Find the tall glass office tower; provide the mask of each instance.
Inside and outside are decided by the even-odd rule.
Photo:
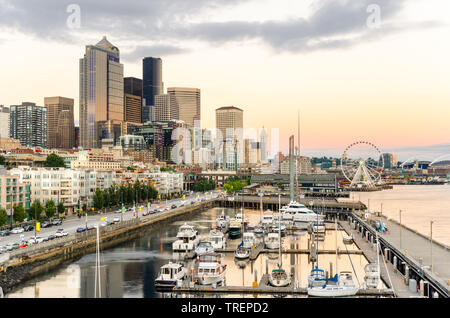
[[[145,122],[154,119],[150,118],[152,113],[152,108],[155,104],[155,96],[163,94],[162,69],[162,58],[146,57],[143,60],[143,98],[145,102],[143,113],[144,115],[143,122]]]
[[[101,148],[102,139],[109,139],[118,140],[121,134],[117,135],[120,130],[120,126],[124,119],[124,97],[123,66],[120,62],[120,53],[118,48],[114,46],[104,36],[103,39],[95,45],[87,45],[84,58],[80,58],[80,146],[87,148]]]

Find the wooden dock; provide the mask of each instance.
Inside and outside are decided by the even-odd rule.
[[[310,250],[308,249],[282,249],[282,253],[285,254],[310,254]],[[262,249],[257,249],[257,252],[252,252],[250,257],[252,260],[257,258],[257,256],[261,253],[278,253],[278,250],[263,249],[261,248]],[[348,254],[361,255],[365,254],[360,250],[349,250],[348,252],[345,250],[338,250],[338,254],[341,255]],[[319,249],[319,254],[336,254],[336,250],[327,250]],[[236,249],[234,249],[227,248],[216,252],[221,253],[234,253]],[[253,254],[254,258],[251,258]]]

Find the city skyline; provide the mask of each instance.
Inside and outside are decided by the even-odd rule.
[[[450,53],[448,45],[440,40],[449,34],[448,18],[443,7],[449,7],[447,2],[434,0],[407,4],[400,0],[394,5],[386,1],[379,1],[381,22],[379,28],[371,29],[365,24],[371,13],[366,10],[370,2],[333,4],[329,1],[297,3],[287,0],[289,6],[277,6],[269,0],[266,6],[258,6],[254,1],[226,4],[215,2],[211,5],[200,2],[188,10],[185,17],[177,7],[160,8],[157,1],[152,1],[156,12],[174,13],[182,18],[181,22],[199,31],[197,36],[191,32],[183,35],[176,26],[170,30],[155,27],[147,40],[115,9],[103,7],[101,12],[82,0],[80,4],[81,28],[69,29],[66,24],[69,15],[66,3],[56,4],[48,2],[42,7],[53,6],[48,14],[57,15],[60,31],[69,37],[63,40],[53,32],[48,33],[49,42],[42,38],[37,31],[42,26],[33,20],[16,24],[16,29],[0,23],[0,45],[7,56],[0,62],[4,75],[0,81],[1,87],[9,87],[0,97],[0,103],[9,106],[28,101],[43,105],[44,96],[66,96],[75,100],[74,116],[77,123],[79,99],[78,92],[77,59],[82,56],[85,45],[95,43],[104,35],[121,50],[125,77],[133,76],[142,79],[142,59],[149,56],[162,58],[164,65],[164,87],[196,87],[202,90],[202,128],[214,128],[214,108],[219,105],[239,105],[247,113],[243,127],[265,128],[280,128],[280,148],[286,152],[288,136],[297,132],[297,120],[294,115],[300,109],[301,119],[301,149],[342,149],[356,139],[370,140],[383,148],[391,148],[447,144],[450,131],[448,127],[450,92],[446,83],[446,75],[450,69],[445,57]],[[123,31],[95,25],[86,17],[116,17],[120,25],[129,26]],[[353,17],[352,22],[338,24],[335,31],[320,28],[327,17],[338,21],[343,17]],[[18,11],[22,3],[14,2],[5,12],[9,14],[3,21],[15,21],[21,16]],[[136,19],[145,19],[149,6],[127,1],[128,11],[142,9],[142,13]],[[254,17],[244,23],[242,19],[249,10],[257,8]],[[169,35],[178,40],[179,48],[165,44]],[[160,21],[163,26],[171,20],[163,14]],[[288,30],[291,37],[274,39]],[[31,15],[31,8],[27,7],[21,15]],[[224,32],[225,26],[234,26],[234,31]],[[190,23],[188,17],[195,17],[196,24]],[[144,31],[154,24],[144,24]],[[61,65],[65,65],[66,72],[61,72]],[[204,30],[207,25],[212,31]],[[276,106],[277,112],[270,112]],[[23,50],[25,43],[29,49]],[[118,3],[119,8],[126,4]]]

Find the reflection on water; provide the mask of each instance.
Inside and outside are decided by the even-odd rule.
[[[450,185],[395,185],[393,189],[373,192],[356,192],[352,193],[353,199],[360,200],[367,205],[370,198],[370,211],[381,211],[381,202],[383,205],[383,214],[398,221],[399,219],[399,210],[402,210],[402,223],[415,230],[427,236],[430,234],[430,220],[434,220],[433,227],[433,239],[450,246],[450,233],[448,230],[450,226]]]
[[[194,225],[201,235],[206,237],[215,224],[215,220],[223,210],[219,208],[214,208],[207,211],[188,216],[182,220],[148,230],[142,237],[105,251],[101,251],[102,275],[101,287],[102,297],[181,297],[168,293],[160,293],[155,290],[154,281],[159,272],[159,268],[173,258],[172,249],[172,243],[175,239],[179,226],[187,222]],[[95,254],[89,254],[69,265],[61,267],[54,271],[23,284],[6,297],[94,297]],[[255,261],[236,261],[233,253],[222,253],[222,262],[227,265],[226,285],[241,286],[251,286],[255,278],[259,282],[263,274],[276,268],[278,263],[278,249],[271,253],[262,253]],[[347,270],[352,272],[352,262],[358,276],[353,279],[363,284],[364,266],[368,263],[364,256],[353,254],[342,254],[337,257],[333,254],[319,254],[319,267],[329,272],[331,263],[335,274],[337,258],[337,271]],[[315,264],[309,262],[308,254],[290,254],[284,253],[282,257],[283,268],[288,272],[293,273],[293,282],[298,281],[300,287],[306,287],[308,274]],[[319,241],[319,250],[335,250],[336,243],[340,251],[351,250],[357,250],[356,245],[343,245],[341,231],[328,230],[324,241]],[[295,235],[288,235],[282,239],[283,249],[307,249],[310,236],[306,231],[300,231]],[[252,226],[258,222],[261,216],[259,211],[251,210],[244,210]],[[227,241],[227,248],[234,248],[240,243],[240,239]],[[223,297],[253,297],[253,295],[219,295]],[[233,209],[225,209],[226,214],[233,216],[235,212]],[[192,267],[195,260],[191,260],[185,264],[188,268]],[[216,295],[194,295],[204,297],[216,297]],[[261,295],[266,298],[271,295]]]

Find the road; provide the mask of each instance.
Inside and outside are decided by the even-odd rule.
[[[37,237],[45,237],[51,234],[55,234],[58,229],[62,229],[70,235],[76,233],[77,228],[86,228],[86,217],[79,218],[76,216],[70,216],[64,221],[62,225],[43,228],[41,227],[41,232],[36,234]],[[90,226],[101,223],[101,217],[105,217],[105,220],[112,221],[114,217],[122,218],[123,221],[129,220],[137,216],[133,216],[133,211],[123,213],[115,213],[117,208],[109,210],[105,213],[93,215],[87,217],[87,225]],[[5,246],[9,243],[20,243],[21,239],[21,235],[24,235],[24,242],[35,236],[35,231],[33,230],[28,232],[23,232],[19,234],[11,234],[8,236],[0,237],[0,246]],[[168,207],[170,209],[174,203],[184,201],[185,205],[190,204],[192,200],[196,200],[196,193],[188,196],[184,199],[178,198],[161,202],[150,206],[150,211],[159,208],[164,208]],[[208,200],[215,199],[218,195],[218,191],[210,191],[212,192],[199,193],[198,201],[203,199]],[[141,217],[143,212],[147,210],[146,204],[141,204],[142,208],[138,217]]]

